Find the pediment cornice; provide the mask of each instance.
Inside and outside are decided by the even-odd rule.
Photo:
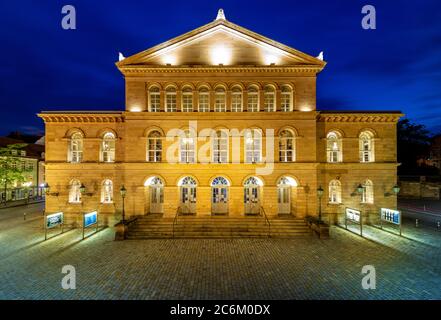
[[[263,67],[257,66],[231,66],[233,67],[225,66],[194,66],[164,67],[148,66],[140,65],[138,66],[134,65],[122,67],[120,69],[125,76],[136,75],[145,75],[155,73],[204,73],[202,74],[211,73],[283,73],[288,73],[305,74],[316,75],[323,68],[312,66],[305,66],[301,65],[297,66],[291,66],[277,67],[267,66]]]

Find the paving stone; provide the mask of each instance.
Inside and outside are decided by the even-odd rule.
[[[338,227],[331,227],[331,240],[321,240],[314,237],[294,239],[168,239],[115,242],[113,228],[107,228],[81,242],[81,230],[72,230],[58,237],[43,242],[43,219],[40,212],[41,204],[27,207],[27,220],[23,222],[22,207],[0,210],[0,299],[441,299],[441,232],[431,229],[415,228],[411,223],[404,226],[404,238],[369,226],[364,227],[364,238]],[[364,265],[374,265],[377,273],[377,289],[368,291],[361,287],[361,270]],[[65,264],[75,266],[77,275],[77,290],[65,290],[61,289],[62,268]]]

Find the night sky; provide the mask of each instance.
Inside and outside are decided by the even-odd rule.
[[[360,1],[354,0],[274,1],[218,1],[214,0],[196,1],[119,1],[85,0],[81,1],[31,0],[8,1],[2,0],[0,4],[1,75],[0,100],[2,111],[0,135],[17,130],[29,133],[43,133],[43,123],[35,114],[42,110],[124,110],[124,80],[114,64],[118,58],[118,51],[122,52],[126,57],[215,20],[218,8],[224,8],[227,20],[314,56],[323,51],[328,65],[318,77],[318,110],[402,110],[413,122],[424,123],[434,134],[441,131],[441,0],[404,1],[400,0]],[[61,25],[61,8],[66,4],[74,5],[77,11],[77,30],[62,30]],[[365,30],[361,28],[361,8],[367,4],[375,5],[377,12],[377,30]]]

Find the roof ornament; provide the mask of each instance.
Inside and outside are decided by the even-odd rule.
[[[121,61],[125,59],[124,55],[120,52],[119,53],[119,61]]]
[[[216,19],[217,20],[221,20],[219,19],[226,20],[225,13],[224,15],[224,11],[223,9],[219,9],[218,12]]]
[[[322,50],[316,58],[322,61],[324,60],[324,53]]]

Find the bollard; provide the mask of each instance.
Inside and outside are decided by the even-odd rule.
[[[23,216],[24,220],[26,220],[26,213],[24,213]]]
[[[418,224],[419,222],[417,218],[415,221],[415,227],[418,227]]]
[[[438,221],[437,224],[437,228],[439,229],[441,225],[440,221]]]

